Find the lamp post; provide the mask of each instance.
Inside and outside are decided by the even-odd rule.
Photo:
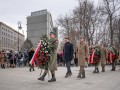
[[[19,30],[23,29],[22,28],[21,25],[21,21],[18,21],[18,54],[19,52]]]

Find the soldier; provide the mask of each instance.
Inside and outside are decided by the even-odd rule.
[[[50,32],[50,37],[49,42],[51,46],[52,44],[53,48],[52,49],[50,58],[51,58],[49,63],[48,61],[48,67],[46,67],[44,72],[42,76],[39,78],[37,79],[43,81],[44,81],[44,79],[48,72],[48,70],[50,70],[52,78],[49,80],[48,81],[48,82],[52,82],[56,81],[55,74],[55,70],[57,70],[57,51],[58,41],[55,37],[55,33],[54,32]]]
[[[105,67],[106,61],[108,58],[108,52],[107,47],[106,49],[104,45],[102,45],[101,50],[101,62],[102,72],[105,72]]]
[[[88,60],[89,52],[88,47],[83,38],[84,37],[80,37],[80,43],[77,43],[76,50],[76,54],[78,58],[78,63],[80,67],[80,70],[78,75],[77,78],[85,78],[85,70],[84,69],[85,65],[85,61]]]
[[[101,46],[100,45],[96,45],[94,48],[94,52],[92,53],[94,53],[93,58],[93,64],[95,65],[95,69],[94,69],[93,73],[99,73],[99,68],[98,67],[100,62],[101,56]]]
[[[117,62],[118,57],[118,53],[119,54],[117,49],[115,45],[112,46],[112,51],[114,55],[114,57],[112,61],[112,67],[111,71],[115,71]]]

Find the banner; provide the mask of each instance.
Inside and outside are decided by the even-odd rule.
[[[33,56],[30,62],[31,65],[34,65],[34,61],[37,59],[38,55],[38,53],[41,47],[41,43],[39,43],[38,47],[37,47]]]

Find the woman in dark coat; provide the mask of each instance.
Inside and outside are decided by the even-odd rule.
[[[34,54],[34,48],[31,48],[29,52],[29,62],[30,62]],[[29,63],[30,70],[29,68],[30,73],[32,68],[34,72],[34,65],[30,65]]]

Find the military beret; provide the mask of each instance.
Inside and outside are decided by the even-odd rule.
[[[55,34],[55,32],[51,31],[50,34],[51,36],[51,34]]]

